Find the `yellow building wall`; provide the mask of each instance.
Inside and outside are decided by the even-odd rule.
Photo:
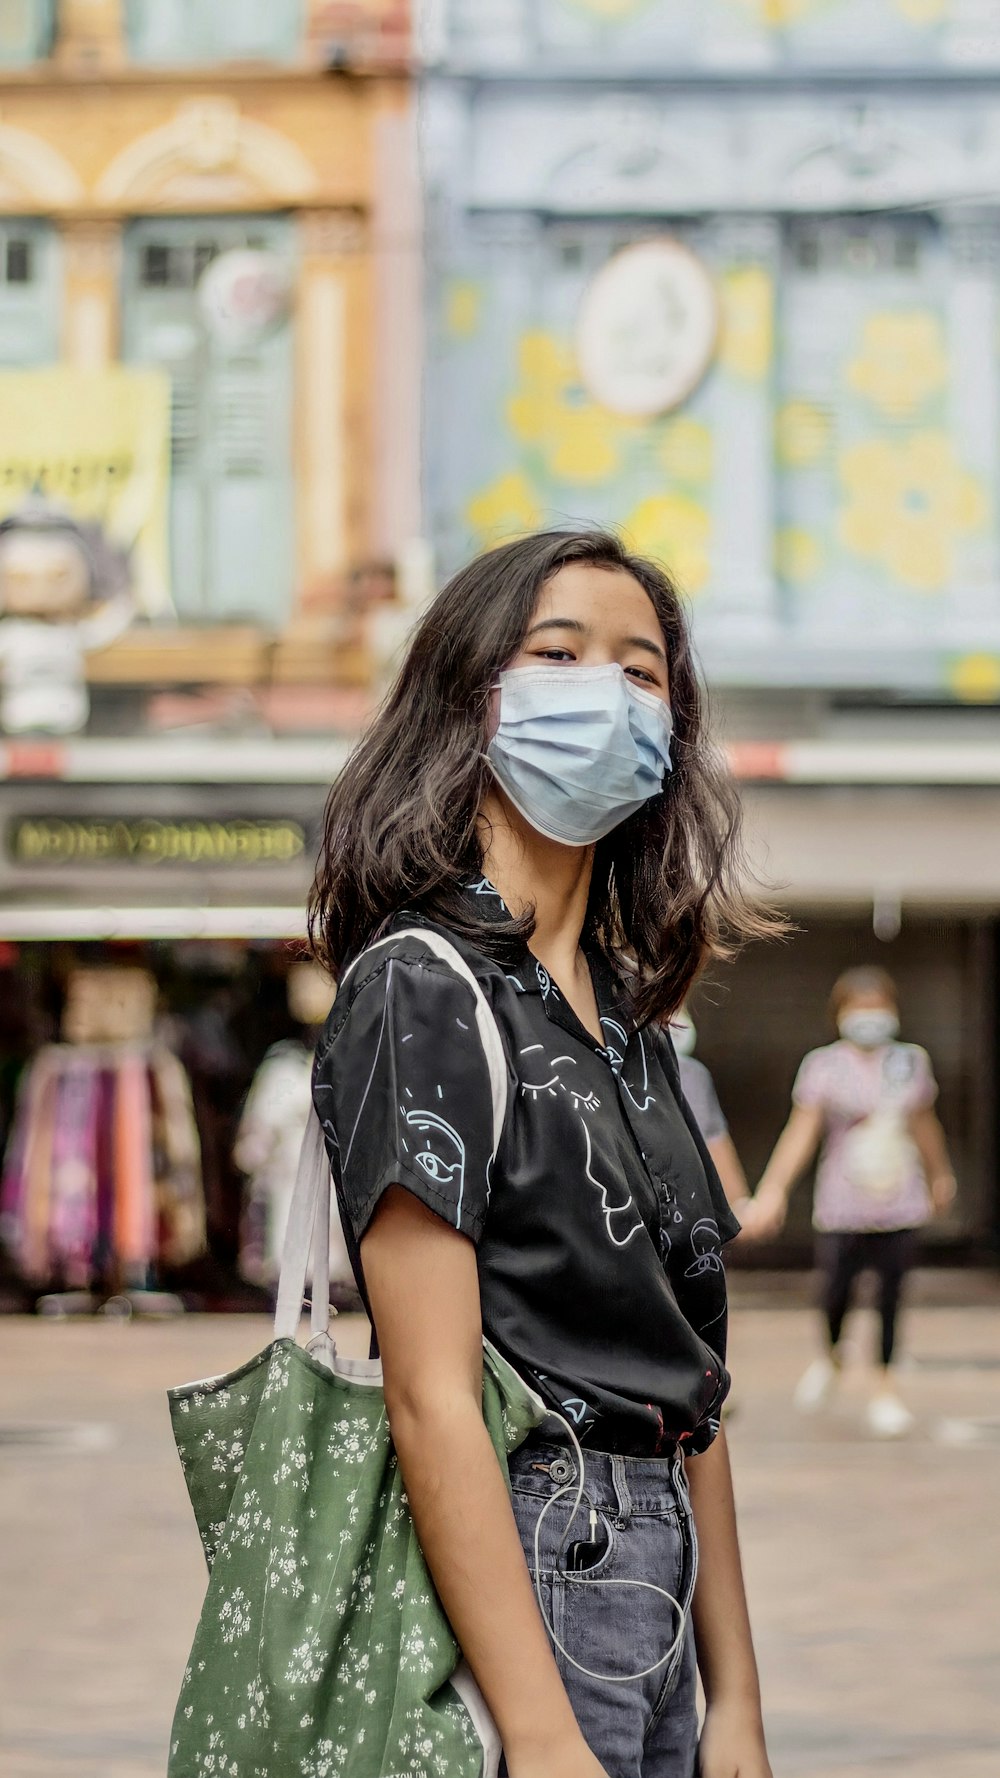
[[[298,610],[292,629],[334,605],[346,572],[386,549],[379,491],[379,421],[372,408],[381,290],[387,278],[374,262],[387,231],[398,261],[400,231],[379,226],[389,184],[382,147],[387,139],[408,140],[412,93],[399,30],[399,8],[369,0],[369,43],[388,19],[392,57],[346,76],[305,64],[290,68],[248,66],[160,72],[125,64],[115,0],[73,0],[62,12],[59,44],[51,64],[0,74],[0,212],[52,219],[63,238],[60,351],[65,361],[88,369],[113,361],[120,350],[121,230],[133,215],[246,212],[290,212],[296,220],[300,268],[293,323],[295,334],[294,441]],[[293,650],[304,672],[318,676],[332,668],[327,651]],[[130,655],[129,677],[143,677],[137,637],[121,645]],[[419,256],[419,227],[407,229],[408,249]],[[314,2],[309,30],[317,30],[324,8]]]

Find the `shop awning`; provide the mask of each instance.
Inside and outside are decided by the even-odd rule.
[[[0,940],[9,942],[222,939],[292,941],[305,938],[306,919],[304,905],[282,906],[88,906],[82,901],[73,905],[0,905]]]
[[[777,903],[787,906],[860,905],[895,901],[904,905],[975,910],[1000,907],[1000,787],[847,785],[758,785],[744,787],[743,798],[751,852]]]

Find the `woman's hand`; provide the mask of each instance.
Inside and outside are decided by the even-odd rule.
[[[787,1212],[787,1197],[781,1190],[764,1185],[741,1209],[742,1232],[750,1239],[764,1239],[776,1236],[783,1228]]]
[[[609,1778],[606,1772],[581,1735],[552,1747],[515,1754],[507,1752],[505,1756],[509,1778]]]
[[[953,1174],[948,1173],[938,1175],[932,1179],[930,1188],[932,1203],[935,1215],[940,1216],[946,1213],[953,1203],[956,1195],[957,1187],[957,1182]]]
[[[699,1747],[699,1778],[772,1778],[772,1772],[766,1749],[763,1726],[758,1709],[751,1706],[729,1705],[720,1701],[708,1707]]]

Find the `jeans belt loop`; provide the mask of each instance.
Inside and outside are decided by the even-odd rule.
[[[625,1529],[631,1521],[632,1511],[632,1502],[628,1484],[626,1462],[620,1454],[612,1454],[611,1461],[612,1479],[616,1497],[617,1511],[616,1525],[618,1529]]]

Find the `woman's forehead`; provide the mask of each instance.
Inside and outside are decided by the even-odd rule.
[[[581,562],[563,564],[540,588],[533,616],[534,621],[551,616],[562,616],[575,619],[593,628],[609,625],[617,628],[641,626],[657,639],[662,629],[650,596],[637,579],[627,570]]]

